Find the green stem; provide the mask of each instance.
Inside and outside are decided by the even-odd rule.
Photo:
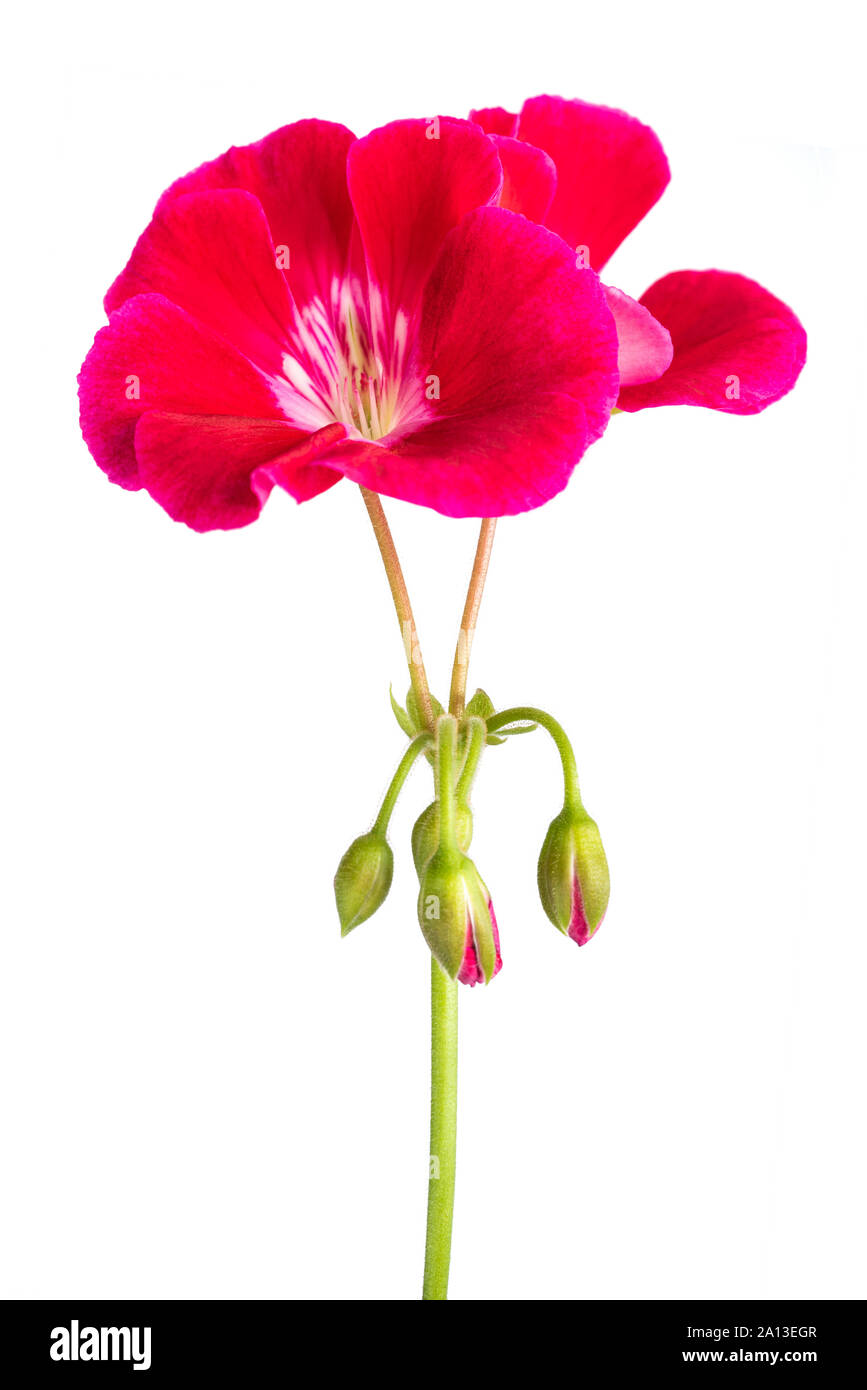
[[[400,792],[415,761],[432,743],[431,734],[421,733],[409,744],[391,780],[379,812],[372,828],[375,832],[384,836]]]
[[[457,1084],[458,1038],[457,983],[447,976],[433,957],[431,963],[431,1069],[430,1160],[423,1300],[447,1300],[455,1184]]]
[[[441,849],[457,853],[456,801],[455,790],[455,765],[457,750],[457,722],[451,715],[444,715],[438,719],[436,728],[437,736],[437,796],[439,804],[439,844]]]
[[[572,809],[582,809],[576,761],[570,742],[561,725],[543,710],[533,707],[514,707],[496,714],[487,721],[487,731],[492,734],[511,723],[530,722],[538,724],[546,730],[555,742],[562,762],[566,806]]]
[[[457,782],[456,794],[459,804],[468,802],[470,793],[482,751],[485,745],[486,733],[486,725],[484,720],[473,716],[468,722],[469,726],[466,752],[462,769]]]

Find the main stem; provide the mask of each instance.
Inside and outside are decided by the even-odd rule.
[[[429,1182],[423,1296],[424,1301],[447,1300],[455,1187],[458,1039],[458,984],[446,975],[433,956],[431,962],[431,1081]]]
[[[454,1198],[456,1141],[458,1004],[457,983],[449,979],[431,956],[431,1083],[429,1180],[423,1300],[447,1300]],[[361,491],[381,553],[406,649],[412,686],[429,729],[434,727],[433,709],[411,604],[391,531],[378,494],[362,487]]]
[[[477,547],[459,632],[453,667],[448,711],[460,718],[464,710],[469,659],[493,544],[496,525],[496,517],[482,520]]]
[[[432,956],[431,961],[431,1082],[429,1179],[423,1301],[447,1301],[455,1187],[458,1056],[458,983],[450,979]],[[464,712],[469,655],[487,573],[496,524],[495,519],[485,519],[482,523],[458,638],[450,688],[449,712],[460,719]]]
[[[401,629],[412,687],[427,727],[432,729],[434,720],[429,687],[422,657],[417,630],[408,592],[394,542],[379,495],[364,487],[359,487],[369,515],[380,551]]]

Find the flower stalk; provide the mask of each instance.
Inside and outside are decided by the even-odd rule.
[[[496,518],[487,518],[482,521],[456,647],[451,683],[449,703],[449,712],[460,718],[464,710],[468,669],[471,648],[476,627],[496,529]]]
[[[417,758],[431,746],[432,738],[430,734],[422,733],[409,744],[392,778],[373,826],[375,832],[385,835],[396,803],[407,777]]]
[[[545,729],[554,741],[561,759],[564,781],[564,800],[567,808],[576,811],[582,809],[582,805],[575,756],[566,733],[558,721],[541,709],[529,707],[515,707],[499,712],[487,721],[487,730],[490,735],[515,723],[529,723],[536,724]]]
[[[360,491],[369,516],[381,555],[400,626],[412,687],[427,728],[433,729],[434,717],[429,688],[412,607],[393,537],[379,495],[362,486]]]

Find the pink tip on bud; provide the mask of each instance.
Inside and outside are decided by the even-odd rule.
[[[458,982],[472,986],[484,982],[484,976],[479,964],[473,934],[472,922],[468,921],[463,960],[457,978]],[[487,904],[495,950],[495,965],[491,979],[502,969],[502,961],[498,928],[491,899],[488,897]]]
[[[489,983],[501,967],[498,931],[490,904],[490,896],[472,861],[458,850],[445,850],[441,848],[434,853],[421,876],[418,908],[420,925],[430,950],[449,977],[466,984]]]
[[[584,907],[580,881],[576,875],[573,880],[572,913],[567,935],[580,946],[587,943],[604,918],[604,910],[595,927],[591,927],[586,915]]]
[[[549,918],[557,928],[580,946],[586,944],[596,932],[604,917],[609,898],[609,875],[607,861],[597,825],[582,807],[566,806],[551,824],[541,851],[538,867],[538,885],[542,904]]]

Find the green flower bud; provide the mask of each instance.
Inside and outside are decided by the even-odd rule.
[[[384,836],[374,829],[354,840],[341,859],[334,880],[334,887],[342,937],[376,912],[388,895],[393,875],[393,853]]]
[[[566,806],[550,825],[540,855],[538,865],[538,886],[543,907],[549,918],[558,929],[581,945],[590,940],[604,917],[608,902],[610,885],[608,866],[597,823],[581,808],[575,809]]]
[[[488,983],[501,967],[498,932],[487,890],[471,860],[459,851],[438,848],[422,873],[418,909],[419,921],[429,949],[447,974],[463,984]]]
[[[412,852],[417,874],[421,877],[425,866],[439,847],[440,837],[440,816],[439,803],[435,800],[419,816],[412,830]],[[473,827],[473,818],[469,804],[457,802],[455,806],[455,828],[458,848],[464,853],[468,850],[472,841]]]

